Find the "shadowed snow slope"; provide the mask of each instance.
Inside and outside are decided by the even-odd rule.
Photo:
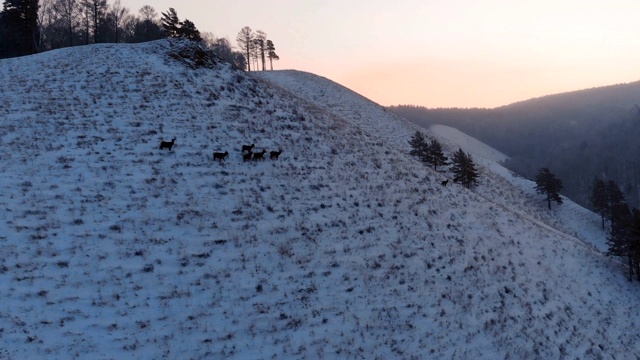
[[[450,173],[435,172],[408,156],[410,138],[417,128],[374,103],[326,79],[302,72],[290,71],[245,74],[220,64],[215,69],[190,68],[166,54],[186,43],[161,41],[146,44],[76,47],[0,62],[1,100],[0,207],[0,358],[182,359],[363,358],[369,359],[630,358],[639,352],[639,286],[626,282],[623,266],[602,254],[604,238],[597,216],[569,202],[549,211],[529,181],[514,176],[490,159],[476,158],[481,172],[480,186],[470,191],[453,184],[440,186]],[[255,143],[254,152],[267,151],[264,160],[243,161],[241,145]],[[177,138],[172,150],[159,150],[159,141]],[[460,145],[442,138],[448,155]],[[222,162],[212,158],[213,151],[230,153]],[[282,149],[279,159],[270,159],[269,151]]]
[[[430,131],[438,136],[446,139],[456,144],[466,152],[472,152],[473,157],[480,157],[497,162],[501,162],[507,160],[509,157],[472,137],[471,137],[456,129],[448,126],[435,124],[429,127]]]

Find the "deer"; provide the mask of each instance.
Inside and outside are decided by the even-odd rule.
[[[224,160],[227,155],[228,157],[228,151],[223,152],[225,153],[219,152],[214,152],[213,155],[213,159],[216,160],[220,160],[220,161]]]
[[[253,153],[250,151],[247,153],[243,154],[243,162],[246,162],[247,160],[251,160],[252,158]]]
[[[253,160],[259,160],[257,159],[264,160],[264,155],[266,152],[266,150],[264,149],[260,152],[253,153]]]
[[[174,145],[176,138],[175,136],[170,142],[166,141],[161,141],[159,148],[161,150],[165,149],[166,148],[170,150],[171,150],[173,145]]]
[[[282,152],[282,150],[277,150],[279,151],[271,151],[270,154],[270,158],[273,159],[278,159],[278,158]]]
[[[251,144],[253,145],[242,145],[242,152],[248,151],[250,154],[252,151],[252,150],[255,146],[255,144]]]

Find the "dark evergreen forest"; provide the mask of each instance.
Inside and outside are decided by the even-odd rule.
[[[484,142],[511,157],[505,165],[510,169],[532,180],[540,167],[548,168],[562,180],[564,187],[562,193],[585,207],[592,207],[589,198],[595,177],[616,182],[625,194],[630,205],[636,207],[640,205],[640,194],[638,190],[640,183],[640,82],[635,82],[541,97],[493,109],[429,108],[410,105],[391,106],[390,110],[423,127],[428,127],[433,124],[440,124],[454,127]]]

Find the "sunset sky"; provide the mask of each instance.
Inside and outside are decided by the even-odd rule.
[[[182,0],[178,2],[166,0],[120,0],[135,15],[144,4],[152,5],[160,15],[171,7],[176,9],[179,19],[190,19],[200,31],[228,38],[235,47],[238,32],[245,26],[265,32],[274,43],[280,60],[274,64],[274,69],[294,69],[313,73],[333,80],[382,105],[410,104],[431,107],[494,107],[545,95],[640,80],[640,1],[590,0],[449,0],[443,1],[413,0]]]

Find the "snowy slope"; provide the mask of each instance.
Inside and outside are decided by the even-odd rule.
[[[292,71],[245,74],[221,65],[214,69],[190,69],[166,54],[181,44],[162,41],[147,44],[77,47],[1,62],[0,138],[6,150],[0,154],[0,284],[0,358],[185,359],[390,358],[630,358],[640,351],[637,335],[639,289],[626,281],[621,265],[598,251],[603,235],[597,217],[568,203],[549,212],[527,181],[514,176],[489,159],[479,161],[483,177],[475,191],[439,184],[451,174],[433,172],[408,156],[408,140],[416,128],[359,95],[316,75]],[[240,145],[254,143],[256,151],[283,149],[280,159],[243,162]],[[158,149],[159,141],[178,138],[172,151]],[[214,162],[211,152],[227,150],[229,158]]]
[[[443,125],[434,124],[429,127],[430,132],[439,137],[446,139],[450,142],[458,146],[475,157],[479,157],[490,160],[494,162],[499,162],[507,160],[509,157],[495,149],[468,135],[454,128]]]

